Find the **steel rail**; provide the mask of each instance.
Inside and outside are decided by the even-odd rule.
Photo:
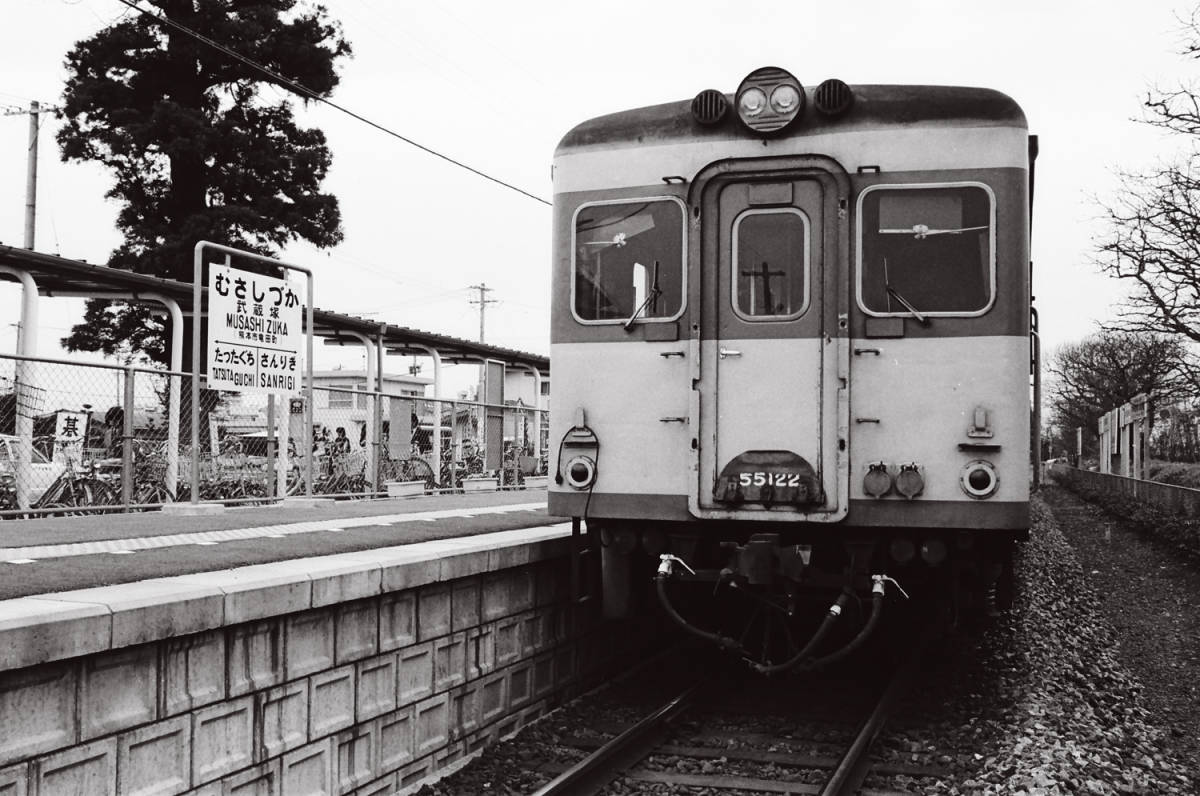
[[[931,636],[932,624],[921,635],[919,643],[914,646],[908,659],[899,666],[827,781],[819,792],[819,796],[851,796],[859,791],[870,769],[870,752],[875,741],[902,698],[910,691],[914,681],[920,670],[920,663]]]
[[[597,793],[619,773],[644,758],[672,719],[690,707],[692,699],[703,683],[697,683],[690,686],[653,713],[610,741],[532,794],[532,796],[591,796]]]

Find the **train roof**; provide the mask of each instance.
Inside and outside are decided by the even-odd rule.
[[[993,89],[947,86],[896,85],[853,85],[854,105],[842,115],[830,118],[817,112],[813,106],[814,87],[806,88],[807,108],[801,118],[773,137],[796,137],[847,130],[881,129],[900,126],[941,125],[980,127],[1027,127],[1025,116],[1019,105],[1007,95]],[[733,94],[725,94],[731,106],[721,121],[712,125],[701,125],[691,116],[691,99],[613,113],[585,121],[568,132],[559,143],[557,152],[598,145],[611,146],[626,143],[642,145],[688,138],[741,139],[762,137],[743,126],[733,109]]]

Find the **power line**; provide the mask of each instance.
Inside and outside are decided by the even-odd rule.
[[[547,200],[432,149],[340,105],[209,38],[167,17],[139,7],[134,0],[117,0],[119,2],[147,17],[178,30],[250,67],[307,99],[323,103],[353,118],[425,152],[481,177],[543,204],[552,205]]]

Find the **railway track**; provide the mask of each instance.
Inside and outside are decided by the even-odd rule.
[[[712,676],[687,684],[624,731],[614,733],[607,742],[591,736],[563,738],[561,744],[591,752],[573,765],[544,766],[558,776],[535,792],[533,796],[584,796],[649,792],[662,787],[698,788],[709,794],[816,794],[823,796],[912,794],[906,784],[926,778],[945,778],[949,772],[933,766],[872,762],[871,751],[884,726],[910,690],[919,671],[920,643],[909,657],[882,677],[878,671],[867,680],[846,672],[801,679]]]

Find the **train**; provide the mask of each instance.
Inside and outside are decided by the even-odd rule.
[[[955,622],[1000,611],[1011,594],[1013,551],[1029,533],[1036,329],[1031,290],[1030,228],[1037,143],[1017,102],[997,90],[954,86],[849,84],[834,77],[807,87],[787,70],[769,65],[746,74],[734,92],[708,88],[688,99],[601,115],[569,130],[554,152],[551,354],[556,392],[551,424],[549,514],[572,519],[577,536],[597,540],[603,612],[615,618],[658,608],[687,631],[744,657],[762,673],[812,669],[847,655],[884,622],[891,603],[923,599]]]

